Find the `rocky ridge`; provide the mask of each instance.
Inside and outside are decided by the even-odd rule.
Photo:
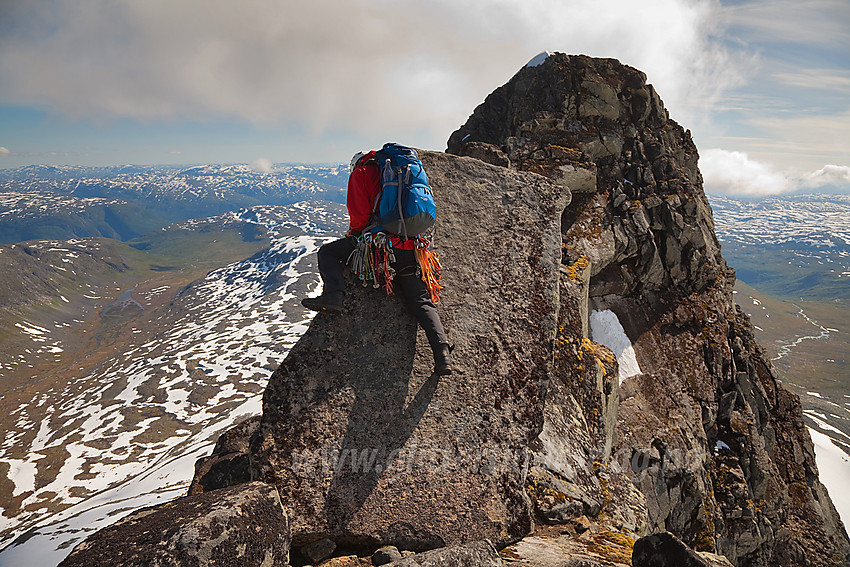
[[[657,94],[641,72],[611,60],[556,54],[537,67],[522,69],[511,81],[491,94],[449,141],[449,153],[473,155],[487,153],[517,169],[535,171],[570,186],[575,196],[563,219],[564,247],[589,261],[588,298],[592,309],[614,310],[630,338],[643,374],[621,384],[613,459],[607,462],[609,471],[624,468],[645,498],[648,532],[669,530],[700,551],[718,551],[737,565],[843,564],[847,559],[847,536],[817,476],[811,441],[802,423],[799,401],[777,384],[772,367],[753,337],[751,324],[732,301],[733,272],[723,262],[697,165],[698,154],[688,132],[670,119]],[[588,161],[595,165],[595,184],[575,184],[576,172]]]
[[[357,565],[383,545],[414,553],[396,565],[660,565],[666,554],[686,557],[690,565],[846,565],[850,557],[850,542],[818,476],[813,451],[797,398],[781,388],[744,315],[732,300],[733,271],[723,262],[697,165],[698,154],[689,134],[671,119],[643,73],[612,60],[554,54],[537,66],[524,68],[487,98],[449,140],[447,153],[422,152],[441,215],[436,246],[446,270],[441,315],[456,347],[457,374],[440,379],[432,374],[428,344],[398,302],[352,283],[341,320],[319,314],[268,382],[261,416],[224,435],[212,456],[199,462],[191,495],[171,504],[194,516],[198,502],[222,491],[256,490],[255,479],[276,487],[294,547],[288,560],[277,555],[263,565],[308,564]],[[617,354],[592,339],[590,318],[593,312],[615,312],[632,344],[641,373],[620,381]],[[145,525],[96,533],[81,547],[127,545]],[[152,565],[171,564],[156,545],[138,555]],[[62,565],[92,565],[78,547]],[[267,537],[260,525],[252,537]]]

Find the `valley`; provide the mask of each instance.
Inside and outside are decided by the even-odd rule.
[[[90,270],[77,289],[66,285],[48,305],[57,305],[61,312],[34,301],[18,308],[12,318],[21,325],[17,340],[32,343],[23,360],[7,362],[4,367],[0,447],[2,473],[0,529],[5,545],[15,538],[16,545],[0,554],[0,564],[12,564],[17,553],[31,554],[48,538],[55,554],[57,538],[67,546],[117,513],[178,495],[186,486],[195,459],[208,451],[220,431],[242,417],[257,414],[265,380],[303,331],[311,316],[295,300],[316,288],[315,251],[329,236],[341,232],[342,205],[314,202],[282,207],[259,207],[202,220],[181,223],[129,244],[93,240],[72,246],[103,246],[111,252],[104,270]],[[106,317],[104,311],[129,290],[139,305]],[[42,246],[59,249],[62,245],[52,241]],[[21,243],[16,248],[43,244]]]
[[[281,168],[270,178],[236,165],[177,169],[131,168],[97,171],[74,168],[0,172],[0,234],[11,243],[0,246],[0,470],[0,567],[38,559],[43,565],[55,564],[77,541],[129,511],[183,494],[197,458],[208,453],[220,433],[245,417],[259,414],[266,380],[307,327],[312,317],[298,301],[319,288],[314,251],[344,231],[347,217],[341,199],[345,167]],[[736,301],[752,319],[758,339],[788,388],[801,396],[806,422],[850,454],[850,359],[850,242],[850,199],[802,197],[753,203],[712,196],[716,227],[726,261],[738,271]]]
[[[842,302],[796,301],[780,299],[759,291],[740,281],[736,285],[736,300],[753,321],[757,339],[768,354],[784,385],[800,397],[803,403],[807,424],[830,437],[850,456],[850,396],[847,388],[850,378],[850,307]]]

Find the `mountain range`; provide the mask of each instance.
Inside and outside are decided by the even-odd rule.
[[[723,248],[724,255],[737,272],[738,278],[765,292],[784,297],[845,302],[850,299],[850,196],[833,194],[776,196],[757,200],[735,199],[718,195],[709,195],[714,212],[716,229]]]
[[[321,199],[343,203],[348,169],[342,165],[323,167],[279,164],[268,171],[255,171],[244,165],[202,165],[182,168],[162,166],[82,167],[33,166],[0,171],[0,243],[10,243],[41,238],[64,239],[76,237],[99,236],[127,240],[168,224],[184,220],[211,216],[260,204],[285,205],[308,199]]]

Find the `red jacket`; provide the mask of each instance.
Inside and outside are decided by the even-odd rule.
[[[371,218],[376,201],[381,189],[381,172],[374,158],[375,151],[371,151],[360,159],[349,176],[347,194],[347,204],[350,220],[349,234],[360,235],[371,223]]]
[[[372,224],[372,218],[381,190],[381,171],[374,158],[376,151],[371,151],[363,156],[357,163],[349,176],[347,194],[347,205],[350,221],[349,235],[359,235]],[[415,241],[393,236],[391,240],[394,247],[409,250],[414,249]]]

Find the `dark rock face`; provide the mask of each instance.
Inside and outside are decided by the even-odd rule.
[[[241,565],[285,566],[289,564],[290,538],[287,517],[275,488],[261,483],[252,483],[193,496],[189,496],[155,507],[142,509],[131,514],[109,527],[97,532],[78,545],[60,565],[64,567],[85,567],[100,566],[131,567]]]
[[[196,463],[194,476],[188,492],[189,495],[198,494],[251,481],[249,450],[250,450],[250,440],[259,427],[260,416],[254,416],[240,423],[220,436],[210,456],[199,459]]]
[[[543,421],[544,394],[553,365],[558,305],[558,267],[561,255],[560,215],[569,201],[569,191],[538,175],[508,170],[468,158],[422,151],[422,158],[436,197],[440,217],[436,241],[441,262],[446,267],[440,313],[454,346],[455,374],[441,378],[432,374],[433,362],[428,344],[397,298],[350,283],[341,316],[319,315],[271,378],[264,397],[263,417],[250,454],[256,478],[277,486],[292,512],[290,518],[296,546],[321,537],[364,549],[384,543],[416,551],[488,538],[502,546],[527,534],[533,525],[525,484],[528,444],[540,431]]]
[[[702,190],[702,180],[697,167],[698,154],[689,134],[669,118],[663,104],[644,74],[615,60],[553,54],[540,66],[521,69],[510,82],[494,91],[475,111],[466,124],[450,136],[447,152],[459,155],[479,155],[482,147],[490,148],[490,155],[500,151],[515,169],[540,173],[568,186],[576,196],[574,205],[564,215],[565,241],[589,255],[593,277],[591,295],[678,289],[688,293],[705,289],[724,273],[725,264],[720,257],[709,206]]]
[[[551,379],[543,433],[548,451],[532,444],[544,472],[532,470],[530,491],[539,515],[546,521],[587,510],[587,501],[609,499],[612,486],[618,489],[622,504],[602,507],[635,533],[670,530],[699,551],[719,551],[738,565],[841,565],[850,560],[850,543],[817,476],[811,441],[801,421],[798,400],[779,386],[769,362],[753,339],[750,323],[735,307],[731,292],[734,276],[721,257],[697,165],[698,155],[689,133],[669,118],[659,98],[642,73],[612,60],[554,54],[539,66],[520,70],[510,82],[494,91],[448,142],[448,152],[510,163],[510,168],[538,172],[570,187],[575,198],[562,217],[565,272],[587,285],[587,305],[580,307],[582,294],[562,291],[557,360],[568,360]],[[614,388],[606,383],[604,349],[587,342],[586,309],[614,310],[633,344],[643,374],[623,383],[613,405],[608,403]],[[595,387],[581,356],[595,350],[599,378]],[[556,463],[551,454],[596,458],[594,465],[582,467],[580,462]],[[644,502],[634,499],[623,477],[640,489]],[[572,482],[562,489],[547,474]],[[612,419],[616,420],[616,436],[609,433]],[[592,184],[580,174],[592,174]]]

